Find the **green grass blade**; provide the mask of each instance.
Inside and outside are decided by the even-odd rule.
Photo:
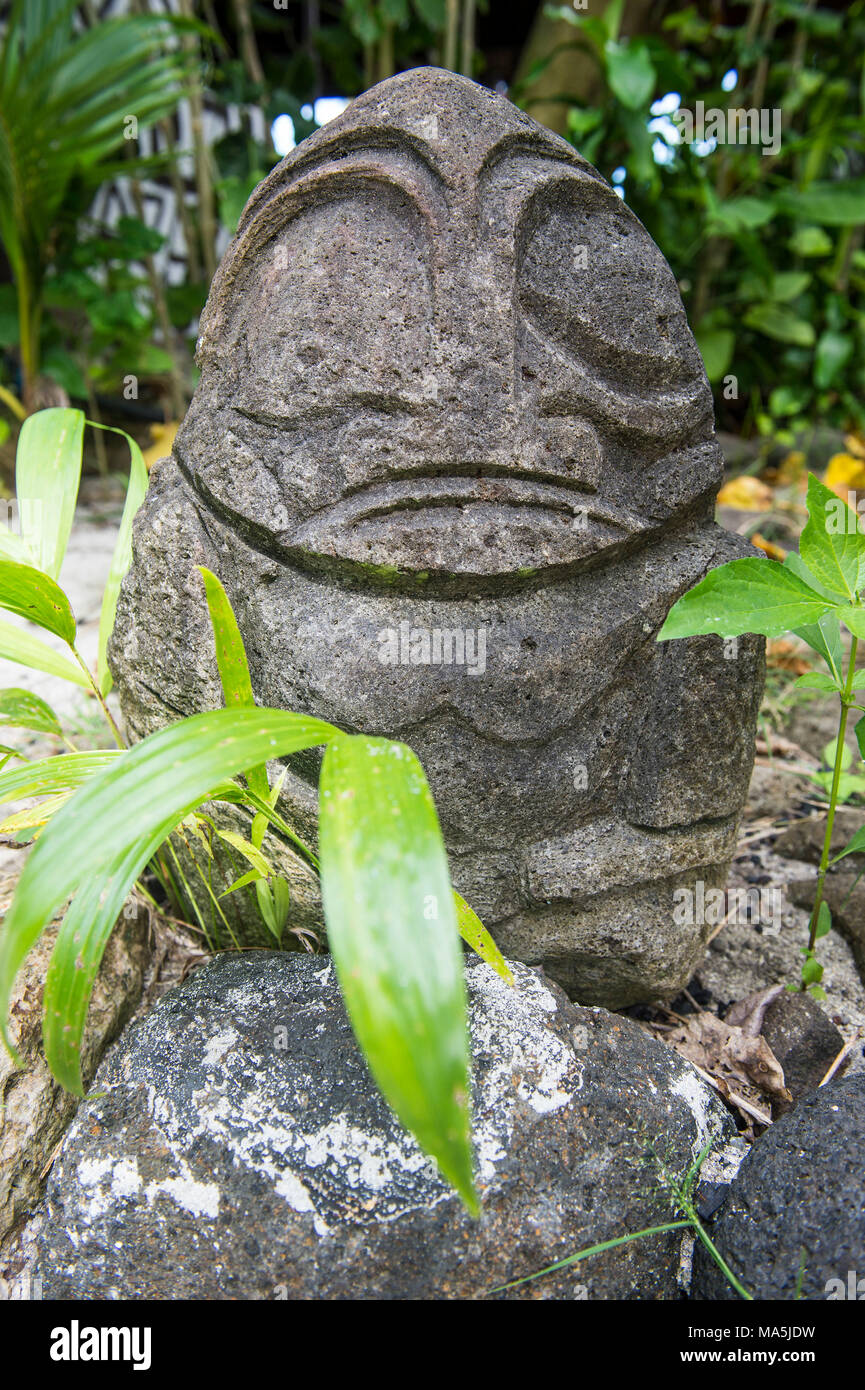
[[[169,818],[143,842],[139,842],[117,860],[108,874],[81,887],[68,907],[53,950],[46,978],[44,997],[43,1031],[46,1059],[56,1079],[68,1090],[80,1095],[83,1091],[80,1061],[82,1039],[92,990],[107,943],[123,905],[135,882],[162,842],[174,827]]]
[[[75,642],[76,624],[66,595],[53,579],[39,569],[10,560],[0,559],[0,606],[23,617],[60,637],[70,645]]]
[[[89,690],[90,684],[81,667],[71,661],[25,630],[0,619],[0,657],[63,679]]]
[[[592,1256],[613,1249],[640,1239],[678,1229],[692,1226],[692,1221],[683,1219],[648,1228],[589,1247],[550,1265],[530,1275],[493,1288],[489,1293],[495,1293],[520,1286],[546,1275],[579,1262]]]
[[[255,704],[247,658],[243,642],[231,604],[218,577],[205,567],[200,566],[214,636],[217,664],[222,685],[226,708],[254,708]],[[247,782],[257,796],[268,799],[269,785],[265,766],[246,769]]]
[[[32,552],[37,567],[56,580],[59,575],[72,526],[80,480],[85,416],[82,411],[69,408],[52,408],[36,412],[24,422],[18,440],[16,459],[16,491],[20,513],[22,538]]]
[[[0,1019],[5,1040],[8,1004],[13,981],[23,959],[59,907],[84,884],[105,883],[124,854],[145,843],[166,823],[179,823],[226,779],[269,756],[278,757],[328,742],[338,731],[321,721],[276,709],[219,711],[193,716],[152,734],[131,749],[112,755],[112,761],[88,781],[43,831],[24,868],[0,936]],[[15,772],[0,776],[1,782],[15,777]]]
[[[492,937],[477,915],[459,894],[454,892],[458,930],[463,940],[506,982],[513,985],[513,977],[509,967]]]
[[[133,521],[146,493],[148,482],[147,470],[140,448],[124,431],[117,431],[126,437],[130,453],[131,466],[124,507],[108,578],[104,592],[99,626],[97,678],[102,695],[107,694],[111,688],[112,678],[107,663],[107,649],[115,621],[117,604],[122,581],[130,566],[132,557],[132,533]]]
[[[352,1025],[378,1086],[398,1116],[432,1157],[473,1213],[479,1209],[473,1182],[469,1111],[470,1083],[463,962],[447,860],[433,800],[419,761],[405,745],[363,736],[339,735],[326,748],[320,782],[320,847],[322,891],[328,939]]]

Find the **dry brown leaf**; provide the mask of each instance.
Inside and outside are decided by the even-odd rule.
[[[772,1003],[785,992],[783,985],[777,984],[755,992],[730,1006],[724,1020],[730,1026],[737,1026],[747,1035],[756,1037],[761,1034],[766,1012]]]
[[[813,669],[809,662],[803,656],[800,647],[786,639],[776,639],[769,641],[767,647],[767,663],[771,668],[785,670],[798,675],[806,674]]]
[[[783,1104],[789,1104],[792,1098],[785,1085],[783,1069],[763,1037],[746,1032],[744,1028],[720,1019],[710,1012],[702,1011],[685,1019],[677,1030],[665,1033],[665,1040],[690,1061],[740,1093],[754,1105],[764,1096]],[[743,1014],[746,1024],[751,1027],[758,1016],[762,1022],[759,1004],[747,1001],[750,1010]]]

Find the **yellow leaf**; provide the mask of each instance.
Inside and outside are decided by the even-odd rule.
[[[153,442],[147,449],[143,450],[143,457],[148,473],[154,464],[171,453],[174,440],[179,427],[179,421],[173,421],[163,424],[152,424],[151,429],[151,437]]]
[[[861,459],[865,460],[865,438],[861,435],[852,433],[845,436],[844,444],[849,453]]]
[[[774,560],[782,561],[786,558],[787,552],[781,547],[767,539],[758,532],[752,535],[750,539],[752,545],[761,550],[768,556]]]
[[[846,502],[848,490],[861,488],[865,488],[865,461],[856,457],[852,454],[838,453],[830,459],[824,478],[824,484]]]
[[[764,511],[772,505],[773,495],[768,485],[757,478],[749,475],[743,475],[727,482],[722,488],[717,498],[718,504],[727,506],[740,510]]]

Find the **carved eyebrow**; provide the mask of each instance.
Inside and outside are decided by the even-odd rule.
[[[344,396],[321,403],[314,403],[283,413],[235,403],[231,408],[237,414],[253,423],[276,428],[292,427],[298,424],[334,416],[339,413],[362,407],[372,408],[389,415],[406,414],[419,417],[427,411],[429,402],[406,397],[396,392],[378,392],[371,390],[346,392]]]
[[[450,181],[432,156],[426,143],[406,132],[394,132],[384,128],[371,127],[341,134],[316,149],[302,155],[286,170],[278,166],[258,187],[246,207],[237,228],[238,235],[242,235],[251,224],[279,194],[295,188],[323,166],[337,163],[350,170],[354,156],[387,153],[407,156],[439,185],[449,185]]]
[[[534,159],[566,166],[569,170],[585,175],[606,188],[606,180],[579,152],[566,144],[540,134],[508,133],[487,152],[478,172],[478,181],[484,181],[504,162]],[[560,169],[559,176],[563,175],[565,171]]]

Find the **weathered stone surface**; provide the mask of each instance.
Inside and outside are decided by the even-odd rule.
[[[52,1077],[44,1058],[42,1039],[43,986],[58,927],[48,927],[27,958],[17,978],[10,1003],[10,1039],[25,1065],[19,1070],[4,1048],[0,1047],[0,1106],[2,1113],[0,1132],[0,1241],[38,1200],[44,1187],[45,1170],[80,1101],[61,1088]],[[144,906],[131,900],[126,906],[110,938],[97,975],[81,1052],[83,1076],[89,1082],[107,1047],[132,1014],[140,996],[148,955],[148,914]],[[0,908],[5,914],[12,895],[13,879],[0,886]]]
[[[844,1045],[844,1039],[818,1002],[806,993],[784,991],[767,1009],[761,1032],[782,1067],[786,1086],[795,1101],[815,1090]]]
[[[865,1266],[865,1076],[857,1075],[827,1084],[774,1124],[756,1142],[731,1185],[729,1195],[710,1231],[723,1257],[757,1299],[796,1299],[804,1250],[801,1297],[816,1300],[841,1296],[852,1271],[854,1288]],[[700,1246],[694,1254],[692,1297],[715,1299],[739,1298]]]
[[[650,1142],[673,1171],[684,1171],[707,1138],[718,1136],[720,1154],[736,1135],[730,1117],[692,1068],[625,1018],[574,1006],[540,973],[516,964],[514,990],[478,961],[467,967],[474,1087],[474,1130],[482,1216],[473,1222],[380,1098],[354,1042],[328,958],[256,952],[218,956],[129,1030],[97,1076],[97,1095],[81,1109],[52,1173],[40,1264],[47,1298],[472,1298],[598,1241],[669,1219],[670,1206],[645,1147]],[[677,1232],[624,1246],[508,1294],[512,1297],[669,1298],[676,1297]]]
[[[253,195],[212,287],[199,341],[200,382],[170,458],[158,467],[135,527],[134,563],[123,589],[111,661],[132,732],[221,702],[198,563],[218,572],[236,609],[260,703],[313,713],[349,729],[404,738],[423,760],[438,805],[456,882],[510,954],[543,967],[581,1000],[615,1006],[672,992],[688,980],[709,928],[673,920],[676,889],[722,883],[747,785],[763,666],[763,640],[744,637],[733,653],[713,636],[659,645],[654,638],[671,604],[712,566],[753,551],[711,520],[722,460],[713,436],[711,395],[670,268],[635,216],[578,153],[505,100],[454,74],[421,68],[370,90],[284,160]],[[308,836],[315,836],[317,754],[291,758],[282,809]],[[317,908],[299,882],[298,921],[315,924]]]

